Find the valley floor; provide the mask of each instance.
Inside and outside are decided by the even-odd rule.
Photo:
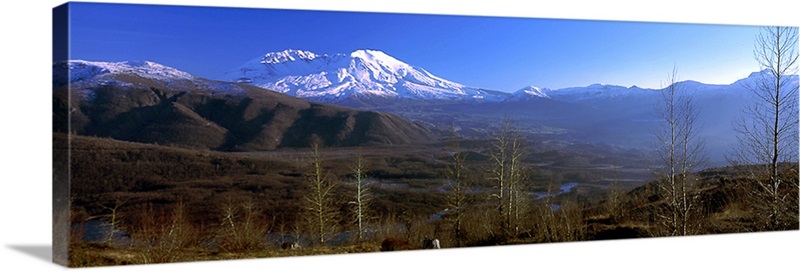
[[[674,235],[664,223],[665,200],[649,168],[630,150],[611,150],[588,144],[554,144],[533,149],[523,159],[530,169],[515,190],[499,190],[489,173],[492,165],[491,142],[476,140],[462,142],[463,173],[470,182],[463,185],[463,206],[453,208],[454,191],[448,171],[454,152],[444,143],[353,148],[321,148],[316,156],[321,158],[325,178],[333,183],[325,241],[316,240],[306,205],[312,190],[308,182],[313,170],[309,163],[316,158],[311,149],[289,149],[265,152],[232,153],[179,148],[70,135],[71,165],[70,210],[55,214],[70,226],[59,231],[68,237],[68,260],[69,266],[92,266],[370,252],[421,248],[424,240],[437,237],[445,248],[669,236]],[[691,191],[694,201],[689,235],[797,229],[797,212],[788,212],[777,227],[765,229],[762,216],[747,196],[748,182],[733,167],[702,170]],[[364,237],[359,241],[353,214],[355,157],[363,157],[370,196],[369,215],[365,217]],[[496,197],[502,191],[516,195],[513,201],[505,201],[506,207],[498,208]],[[796,174],[794,170],[795,186],[787,188],[790,202],[797,203]],[[298,242],[302,249],[282,249],[282,244]],[[67,141],[67,135],[54,134],[55,143]],[[402,242],[387,247],[387,239]]]

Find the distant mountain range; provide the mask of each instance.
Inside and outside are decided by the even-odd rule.
[[[308,51],[296,50],[287,50],[279,52],[272,52],[256,58],[235,69],[225,73],[220,80],[246,83],[313,101],[358,106],[375,106],[391,104],[400,101],[456,101],[460,102],[501,101],[508,97],[507,93],[466,86],[436,76],[422,68],[405,63],[381,51],[375,50],[358,50],[348,54],[320,55]]]
[[[445,79],[432,74],[423,68],[406,63],[378,50],[357,50],[348,54],[320,55],[309,51],[291,50],[267,53],[225,73],[216,79],[250,84],[293,96],[315,101],[359,107],[376,107],[419,102],[438,103],[466,103],[517,102],[531,100],[550,99],[567,102],[580,102],[650,96],[655,96],[661,89],[652,89],[598,84],[582,87],[574,87],[559,89],[550,89],[533,86],[526,86],[512,93],[465,85]],[[681,86],[697,95],[716,95],[722,93],[727,95],[746,96],[745,86],[760,74],[756,72],[749,77],[728,85],[714,85],[691,81],[679,82]]]
[[[73,60],[53,64],[54,120],[71,120],[54,122],[54,131],[140,142],[194,148],[235,151],[269,150],[288,147],[308,147],[316,140],[323,146],[358,146],[376,144],[404,144],[428,140],[433,136],[428,129],[394,114],[359,110],[333,105],[312,102],[245,84],[217,81],[200,78],[181,71],[152,62],[122,62],[114,63]]]
[[[235,92],[242,87],[238,83],[251,85],[311,101],[366,108],[419,102],[436,103],[504,103],[546,99],[574,103],[597,101],[608,101],[633,97],[644,98],[658,94],[661,89],[652,89],[599,84],[559,89],[542,88],[530,85],[511,93],[468,86],[435,76],[422,68],[405,63],[381,51],[375,50],[358,50],[348,54],[320,55],[308,51],[296,50],[286,50],[279,52],[272,52],[256,58],[214,80],[205,79],[177,69],[149,61],[99,62],[76,60],[69,61],[69,66],[54,65],[53,87],[70,82],[80,88],[80,84],[115,84],[114,80],[98,81],[105,75],[133,75],[170,84],[190,81],[197,85],[219,92]],[[696,95],[731,95],[737,97],[747,96],[746,86],[752,84],[754,79],[762,75],[758,71],[747,77],[728,85],[716,85],[690,81],[679,82],[680,87]]]
[[[424,69],[408,64],[377,50],[358,50],[348,54],[320,55],[299,49],[264,54],[213,80],[202,78],[177,69],[151,62],[97,62],[77,60],[53,64],[53,87],[62,90],[71,87],[70,97],[80,110],[72,114],[73,131],[83,134],[117,138],[135,141],[190,145],[213,149],[242,150],[271,149],[285,147],[308,146],[312,137],[322,138],[325,144],[333,146],[351,146],[376,143],[400,143],[424,140],[432,135],[431,131],[458,124],[463,131],[477,135],[488,133],[500,117],[508,116],[525,122],[525,130],[534,135],[556,134],[565,139],[643,147],[659,123],[655,110],[663,90],[598,84],[552,90],[529,85],[511,93],[467,86],[435,76]],[[698,120],[703,127],[701,135],[710,141],[708,148],[718,155],[713,159],[724,160],[724,150],[736,141],[730,123],[743,117],[742,109],[754,101],[747,88],[765,73],[755,72],[748,77],[726,85],[706,84],[694,81],[678,82],[676,87],[691,94],[699,111]],[[798,78],[795,74],[789,87],[797,87]],[[350,109],[341,105],[392,113]],[[165,128],[169,135],[159,134]]]

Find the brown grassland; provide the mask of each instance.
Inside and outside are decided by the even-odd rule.
[[[490,165],[489,142],[463,140],[461,154],[465,156],[466,200],[461,219],[462,233],[454,234],[454,211],[448,204],[447,171],[452,155],[446,143],[320,149],[324,176],[334,185],[329,212],[334,216],[327,242],[320,243],[309,237],[312,232],[304,205],[311,190],[309,183],[311,153],[309,149],[282,149],[266,152],[221,152],[180,148],[54,133],[54,141],[70,145],[70,229],[63,229],[69,237],[69,265],[75,267],[270,257],[371,252],[381,251],[381,242],[389,237],[409,243],[400,249],[420,249],[424,239],[437,237],[444,248],[478,246],[668,236],[658,216],[666,204],[646,167],[636,167],[637,157],[631,152],[605,153],[591,150],[591,146],[579,146],[572,150],[538,146],[527,153],[523,160],[527,170],[514,206],[514,215],[504,225],[492,196],[498,191],[487,172]],[[757,188],[732,167],[700,171],[690,193],[694,201],[691,234],[704,234],[797,229],[797,209],[786,210],[789,216],[780,228],[765,229],[760,216],[752,209],[747,191]],[[355,190],[353,171],[357,154],[364,158],[370,198],[364,239],[357,239],[352,209]],[[788,187],[788,201],[797,206],[796,184]],[[783,174],[797,181],[797,165],[790,165]],[[281,244],[298,242],[302,249],[284,249]],[[575,186],[563,191],[561,186],[569,183]],[[608,166],[613,159],[618,166]]]

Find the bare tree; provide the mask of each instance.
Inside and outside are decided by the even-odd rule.
[[[171,211],[156,209],[152,203],[148,203],[148,207],[137,220],[138,222],[135,228],[130,229],[130,235],[134,245],[138,247],[139,255],[138,262],[143,264],[152,263],[162,263],[179,261],[181,254],[178,252],[188,246],[192,238],[197,238],[197,234],[194,230],[189,222],[185,209],[185,205],[182,200],[175,204]]]
[[[559,236],[558,222],[556,214],[555,206],[557,206],[553,198],[555,188],[559,186],[554,180],[550,180],[547,187],[547,191],[536,199],[532,210],[533,225],[532,230],[534,235],[538,242],[552,242],[561,241]]]
[[[250,197],[243,201],[239,198],[233,198],[231,194],[228,194],[225,201],[220,205],[221,213],[220,225],[217,236],[220,241],[220,248],[227,251],[243,251],[259,249],[263,247],[262,236],[269,230],[263,214]]]
[[[625,189],[622,188],[621,179],[619,168],[621,168],[615,164],[618,164],[615,162],[610,176],[608,188],[606,190],[607,192],[604,203],[605,210],[609,218],[615,223],[620,224],[624,220],[626,215],[625,204],[626,200]]]
[[[614,178],[607,189],[607,193],[604,206],[609,218],[616,223],[621,223],[625,217],[624,198],[624,191],[621,187],[618,180]]]
[[[446,172],[445,189],[448,192],[447,197],[447,204],[449,209],[452,210],[447,220],[452,224],[455,241],[457,247],[461,247],[466,237],[464,231],[464,216],[465,208],[467,204],[466,191],[469,182],[465,172],[465,155],[462,153],[459,140],[454,129],[451,135],[449,149],[451,159]]]
[[[560,241],[582,241],[586,236],[586,231],[584,221],[584,207],[573,199],[562,201],[557,211],[558,216],[558,220],[556,224],[556,231]]]
[[[122,206],[126,203],[126,200],[117,199],[114,201],[114,205],[101,205],[101,207],[109,212],[109,213],[101,216],[106,218],[106,224],[109,229],[106,233],[104,241],[106,243],[112,243],[117,235],[123,231],[121,223],[123,219],[123,215],[119,211]]]
[[[507,196],[506,192],[508,183],[509,146],[511,133],[511,126],[510,119],[506,118],[499,131],[494,135],[493,149],[490,154],[491,160],[493,164],[490,169],[491,179],[497,182],[497,192],[491,195],[497,199],[497,208],[501,225],[500,226],[501,233],[507,231],[506,218],[505,203]]]
[[[356,159],[356,164],[353,169],[354,177],[354,184],[356,188],[356,192],[353,200],[349,203],[355,206],[353,208],[355,222],[357,226],[358,232],[357,237],[359,241],[363,240],[364,229],[369,219],[368,211],[370,203],[371,197],[366,178],[364,164],[362,156],[359,154]]]
[[[662,128],[656,132],[656,136],[658,144],[657,151],[661,164],[659,171],[659,191],[666,204],[666,208],[657,214],[661,219],[667,235],[690,235],[691,224],[695,205],[696,196],[691,195],[692,173],[705,161],[703,141],[697,137],[697,123],[698,113],[691,98],[684,89],[680,88],[677,79],[677,69],[673,69],[668,79],[669,86],[661,91],[662,97],[657,109],[659,116],[663,122]]]
[[[507,183],[508,191],[506,222],[509,232],[513,232],[515,237],[519,232],[519,219],[521,212],[520,206],[524,198],[521,194],[521,190],[523,174],[523,166],[521,162],[523,154],[523,143],[521,138],[518,133],[513,133],[510,138],[509,172]]]
[[[514,128],[514,123],[510,118],[506,118],[501,125],[498,132],[493,137],[494,141],[493,148],[490,154],[491,160],[493,164],[490,170],[490,178],[497,182],[497,192],[491,196],[497,199],[497,207],[500,219],[500,231],[505,234],[510,234],[516,229],[515,210],[518,206],[521,181],[523,174],[523,169],[522,158],[524,154],[523,141],[520,135]]]
[[[751,169],[747,177],[757,184],[749,191],[754,199],[753,206],[758,215],[764,219],[766,229],[773,230],[784,228],[793,224],[796,228],[798,219],[796,195],[798,183],[796,173],[783,176],[783,172],[790,171],[793,166],[787,163],[797,162],[798,138],[798,81],[797,77],[798,65],[798,27],[764,27],[756,39],[754,55],[761,69],[760,76],[749,88],[756,102],[745,108],[746,118],[734,123],[739,145],[733,156],[734,165],[747,166]]]
[[[323,171],[322,158],[319,152],[319,142],[315,141],[312,147],[311,170],[308,179],[311,191],[305,198],[305,209],[307,212],[307,219],[314,235],[319,244],[325,244],[327,236],[333,232],[336,224],[337,212],[333,202],[333,190],[336,184],[330,179],[333,178]]]

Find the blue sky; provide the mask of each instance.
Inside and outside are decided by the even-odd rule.
[[[440,77],[467,85],[510,92],[528,85],[551,88],[583,86],[595,83],[658,88],[676,65],[680,79],[722,84],[728,84],[758,69],[752,53],[754,41],[759,27],[748,26],[651,23],[464,16],[252,9],[73,3],[71,14],[71,58],[98,61],[150,60],[180,69],[203,77],[214,78],[268,52],[302,48],[319,54],[347,53],[359,49],[377,49],[415,66],[422,67]]]

